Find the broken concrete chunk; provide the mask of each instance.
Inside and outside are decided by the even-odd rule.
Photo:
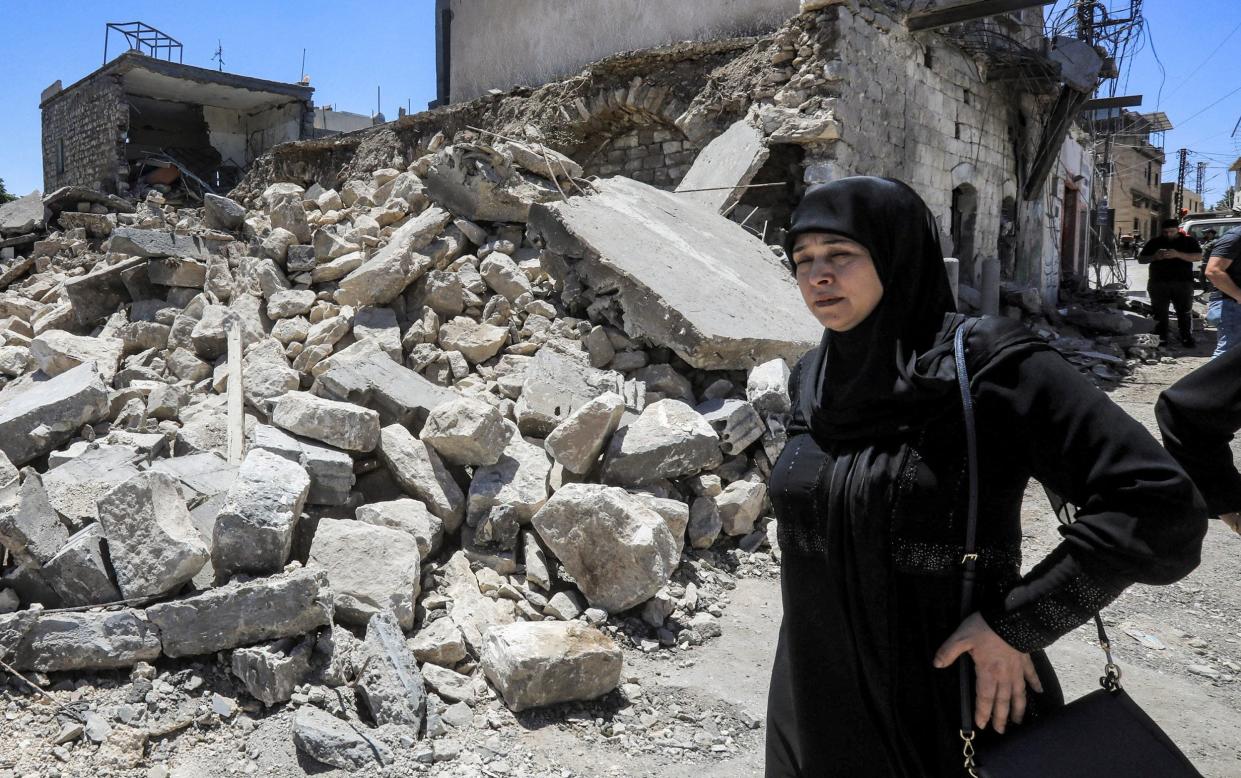
[[[607,392],[624,395],[624,381],[620,373],[595,369],[589,366],[585,355],[577,359],[549,348],[542,348],[527,365],[521,394],[516,403],[515,412],[518,425],[523,434],[545,438],[578,407]]]
[[[678,559],[683,548],[687,529],[690,519],[690,506],[678,499],[662,498],[654,495],[641,492],[630,492],[661,516],[665,522],[675,542]]]
[[[387,307],[368,307],[357,310],[354,315],[352,325],[353,336],[358,341],[371,341],[396,362],[400,361],[402,357],[401,335],[395,310]]]
[[[49,376],[57,376],[83,364],[92,363],[97,367],[103,384],[109,385],[118,369],[124,347],[123,341],[117,338],[80,336],[54,329],[44,331],[30,342],[30,352],[41,370]]]
[[[308,568],[324,570],[334,593],[337,620],[349,624],[365,624],[373,615],[382,611],[392,611],[403,629],[411,629],[414,622],[414,607],[420,584],[420,557],[416,540],[408,532],[358,521],[323,518],[319,520],[309,554]]]
[[[754,529],[754,525],[760,514],[767,494],[767,489],[765,483],[740,480],[732,483],[723,489],[722,493],[714,498],[718,506],[723,531],[730,536],[746,535]]]
[[[620,177],[600,180],[592,194],[573,198],[569,203],[552,202],[534,206],[530,213],[531,230],[542,237],[548,250],[567,257],[583,258],[572,270],[588,288],[615,290],[627,336],[644,336],[654,344],[671,348],[679,357],[698,369],[741,369],[780,356],[792,362],[817,343],[823,329],[805,309],[791,274],[760,239],[726,218],[654,187]]]
[[[623,397],[613,392],[607,392],[579,406],[547,436],[543,444],[550,455],[568,471],[579,475],[586,474],[596,463],[606,444],[616,430],[625,409]]]
[[[397,500],[376,502],[358,507],[356,511],[357,520],[364,523],[402,531],[414,538],[417,546],[420,558],[424,559],[438,552],[442,541],[443,531],[443,521],[432,514],[422,502],[412,499],[403,498]]]
[[[450,601],[449,616],[457,626],[471,651],[477,655],[482,649],[484,635],[492,628],[501,625],[512,623],[514,619],[511,607],[504,601],[491,599],[482,594],[476,577],[464,552],[458,551],[439,569],[442,582],[441,591]]]
[[[403,424],[416,431],[421,429],[428,413],[443,403],[460,396],[457,392],[430,382],[424,377],[392,360],[375,340],[363,340],[334,354],[315,367],[316,379],[313,389],[314,393],[327,398],[361,405],[378,411],[383,424]]]
[[[676,189],[682,197],[715,213],[723,213],[740,200],[747,185],[767,160],[769,154],[764,133],[746,118],[736,122],[702,149]]]
[[[246,214],[245,208],[235,201],[228,198],[208,193],[204,198],[204,220],[208,227],[230,231],[237,231],[241,226]]]
[[[649,405],[636,421],[613,436],[604,460],[603,477],[608,483],[643,484],[665,478],[679,478],[719,466],[723,460],[718,437],[706,420],[691,407],[677,400],[665,399]]]
[[[152,283],[167,286],[200,289],[206,284],[207,266],[204,262],[182,257],[150,258],[147,267],[148,278]]]
[[[538,622],[514,624],[492,630],[487,636],[482,656],[481,665],[486,677],[499,692],[510,709],[518,711],[564,702],[592,700],[611,692],[619,684],[623,661],[619,647],[604,633],[580,622]]]
[[[18,235],[42,231],[48,216],[41,193],[36,191],[27,195],[0,205],[0,235]]]
[[[107,244],[107,250],[114,253],[143,257],[183,257],[197,259],[205,259],[209,252],[208,243],[200,237],[172,232],[167,230],[156,230],[125,226],[118,226],[113,232]]]
[[[317,440],[340,449],[361,453],[373,451],[378,444],[380,428],[379,414],[375,411],[349,403],[325,399],[306,392],[289,392],[276,400],[272,413],[272,423],[292,433]]]
[[[705,549],[710,547],[718,537],[723,527],[719,507],[714,498],[707,496],[701,496],[696,498],[690,507],[690,515],[687,530],[687,539],[692,547],[698,549]]]
[[[309,475],[311,484],[306,500],[308,505],[343,505],[347,501],[356,479],[351,455],[308,439],[295,437],[274,426],[257,424],[251,435],[252,447],[265,450],[301,465]]]
[[[513,514],[512,518],[518,523],[526,525],[548,499],[551,463],[543,448],[527,442],[514,429],[496,464],[477,467],[470,485],[467,501],[467,522],[476,529],[478,537],[483,535],[482,523],[493,509],[501,506]],[[501,545],[508,550],[515,548],[516,533],[509,542]]]
[[[4,505],[0,505],[0,543],[20,562],[40,567],[50,562],[69,539],[69,533],[49,502],[40,477],[31,467],[20,486],[13,479],[4,485]]]
[[[479,271],[486,284],[497,293],[512,301],[523,295],[531,292],[531,284],[529,279],[508,254],[494,251],[483,260],[479,267]]]
[[[122,599],[121,592],[112,578],[101,547],[102,527],[96,523],[87,526],[72,536],[44,566],[44,576],[66,607],[76,607],[114,602]]]
[[[446,350],[460,352],[474,365],[494,357],[508,341],[509,329],[482,322],[477,322],[467,317],[459,316],[441,325],[438,336],[441,347]]]
[[[380,725],[397,724],[409,727],[416,733],[421,729],[426,711],[426,692],[422,676],[406,643],[400,627],[391,613],[378,611],[367,623],[367,632],[363,645],[365,670],[358,682],[357,687],[363,701],[375,722]]]
[[[721,399],[704,402],[695,408],[717,433],[721,450],[728,455],[736,455],[741,453],[753,443],[761,438],[765,429],[762,419],[752,405],[748,402],[737,399]]]
[[[188,491],[187,500],[197,501],[197,498],[227,493],[236,477],[237,466],[229,463],[224,457],[212,452],[205,452],[166,459],[161,459],[151,464],[150,471],[167,473],[177,479]]]
[[[84,426],[106,418],[109,412],[108,394],[94,363],[80,365],[52,378],[39,379],[39,373],[27,384],[19,388],[10,385],[0,397],[0,449],[14,465],[20,466],[59,447]]]
[[[466,646],[460,630],[451,618],[440,618],[421,627],[408,644],[417,661],[452,668],[467,657]]]
[[[125,609],[120,611],[102,612],[59,613],[37,616],[17,648],[14,664],[20,669],[53,672],[83,670],[98,670],[128,667],[142,661],[152,661],[159,656],[161,647],[159,633],[141,610]]]
[[[277,572],[284,567],[290,552],[295,528],[310,486],[310,478],[300,465],[263,449],[252,449],[245,457],[229,490],[227,499],[215,522],[211,557],[218,579],[225,580],[236,573],[267,574]]]
[[[293,718],[292,730],[294,743],[298,749],[316,761],[351,772],[391,764],[393,760],[392,754],[386,745],[365,733],[362,727],[339,719],[319,708],[307,705],[299,707]]]
[[[289,366],[284,350],[280,343],[273,338],[263,338],[246,349],[242,367],[242,381],[244,398],[255,408],[265,411],[270,402],[289,392],[297,390],[300,385],[300,374]]]
[[[746,395],[749,402],[762,414],[781,414],[790,412],[791,404],[788,384],[790,376],[789,365],[782,359],[777,358],[756,366],[750,372],[747,380]]]
[[[268,298],[267,307],[267,315],[272,319],[284,319],[309,313],[316,300],[316,293],[312,290],[294,290],[290,289],[275,292]]]
[[[459,528],[464,517],[465,499],[461,490],[434,449],[415,437],[402,425],[390,425],[382,429],[379,454],[393,477],[406,493],[421,500],[430,512],[444,522],[444,532],[451,534]]]
[[[508,157],[487,147],[460,143],[441,148],[433,159],[424,179],[428,193],[434,201],[442,204],[456,214],[472,221],[526,222],[533,203],[559,196],[557,190],[537,177],[516,169]]]
[[[548,179],[580,178],[584,174],[581,166],[569,157],[542,144],[530,142],[522,143],[511,141],[503,141],[496,146],[497,150],[511,157],[514,164],[526,170]]]
[[[232,654],[231,667],[233,674],[240,679],[250,694],[268,706],[289,700],[296,686],[301,684],[310,671],[309,661],[313,650],[313,641],[309,639],[296,641],[290,637],[281,640],[252,647],[236,649]]]
[[[149,471],[137,475],[116,487],[98,501],[99,518],[120,589],[126,599],[162,594],[176,589],[193,577],[209,558],[208,547],[195,528],[175,480],[167,474]]]
[[[450,669],[433,664],[423,665],[422,672],[426,686],[447,702],[451,703],[467,701],[472,704],[475,699],[473,683],[470,676],[462,674]]]
[[[498,462],[511,433],[498,410],[488,403],[470,398],[457,398],[436,407],[428,416],[420,437],[448,462],[461,465],[492,465]]]
[[[357,306],[386,304],[393,300],[430,267],[431,259],[417,252],[432,241],[451,219],[451,215],[440,208],[433,207],[410,219],[393,233],[387,244],[368,260],[340,280],[335,299],[339,304]]]
[[[147,607],[147,615],[158,630],[165,654],[172,657],[197,655],[305,633],[330,623],[333,611],[331,594],[326,577],[321,571],[299,570],[244,582],[234,582],[193,596]]]
[[[51,506],[75,529],[98,519],[98,501],[111,490],[139,473],[136,464],[138,453],[136,447],[95,443],[75,458],[48,471],[42,479]]]
[[[647,600],[667,582],[679,563],[678,545],[663,518],[639,499],[621,489],[594,484],[567,484],[555,493],[534,517],[532,522],[541,539],[561,562],[592,605],[613,612],[626,610]]]

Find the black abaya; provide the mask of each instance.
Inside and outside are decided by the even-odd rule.
[[[959,404],[945,403],[942,413],[914,429],[887,438],[818,443],[801,419],[772,471],[771,490],[782,557],[783,620],[769,697],[767,776],[893,776],[961,776],[958,691],[955,670],[933,670],[931,657],[958,625],[959,571],[965,516],[964,436]],[[979,517],[980,583],[976,601],[987,623],[1012,646],[1033,655],[1046,693],[1032,696],[1026,720],[1063,703],[1053,673],[1040,650],[1086,620],[1132,582],[1168,583],[1195,568],[1206,522],[1188,478],[1146,431],[1051,350],[996,350],[993,345],[1013,338],[1015,323],[983,319],[969,338],[978,431],[981,488]],[[1063,529],[1065,541],[1023,578],[1020,574],[1020,505],[1025,486],[1032,475],[1081,507],[1075,523]],[[962,317],[949,317],[938,342],[949,342]]]
[[[1063,702],[1042,648],[1085,621],[1133,582],[1168,583],[1196,567],[1205,525],[1204,512],[1190,480],[1151,436],[1036,337],[1008,319],[969,320],[954,314],[934,219],[917,194],[898,181],[857,176],[811,188],[792,216],[789,245],[804,231],[840,234],[866,247],[884,291],[877,307],[850,331],[827,331],[819,347],[799,362],[790,381],[794,413],[787,445],[772,469],[770,488],[782,558],[783,618],[769,696],[767,778],[843,776],[913,778],[962,775],[957,671],[933,669],[935,651],[960,624],[959,566],[963,553],[967,492],[964,430],[951,340],[963,325],[979,430],[978,610],[989,626],[1012,647],[1032,655],[1045,692],[1030,699],[1027,720]],[[1080,509],[1059,546],[1022,577],[1020,509],[1024,489],[1033,476]],[[802,283],[829,285],[831,275],[803,277]],[[987,739],[999,735],[980,733],[977,747],[984,756]]]
[[[1166,448],[1186,470],[1200,490],[1213,516],[1241,511],[1241,475],[1234,464],[1230,443],[1241,426],[1241,349],[1232,349],[1195,370],[1161,393],[1156,405],[1156,415]]]

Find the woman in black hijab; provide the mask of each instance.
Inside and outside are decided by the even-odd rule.
[[[1132,582],[1169,583],[1195,568],[1205,527],[1204,511],[1187,476],[1144,429],[1037,338],[1006,318],[968,319],[955,313],[933,215],[914,191],[899,181],[857,176],[810,188],[793,215],[788,244],[805,304],[825,328],[821,344],[798,362],[790,380],[794,414],[789,441],[772,470],[771,490],[782,557],[783,620],[769,694],[767,777],[962,776],[958,679],[951,667],[957,656],[968,652],[976,669],[975,720],[981,742],[1064,701],[1042,648],[1087,620]],[[978,613],[959,619],[959,585],[967,496],[964,431],[952,344],[957,328],[966,327],[967,358],[976,410],[979,459]],[[1032,476],[1079,508],[1060,545],[1022,577],[1020,511],[1023,491]]]

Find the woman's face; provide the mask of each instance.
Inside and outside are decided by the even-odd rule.
[[[798,235],[793,246],[793,257],[798,287],[809,310],[825,328],[838,332],[849,331],[868,317],[883,296],[883,287],[870,254],[861,244],[839,235],[825,232],[806,232]]]

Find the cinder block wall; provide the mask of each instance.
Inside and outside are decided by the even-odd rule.
[[[118,168],[123,164],[123,139],[128,123],[128,106],[117,75],[103,74],[51,97],[42,107],[42,151],[45,193],[69,185],[78,185],[107,192],[115,192]],[[60,165],[63,146],[63,171]]]

